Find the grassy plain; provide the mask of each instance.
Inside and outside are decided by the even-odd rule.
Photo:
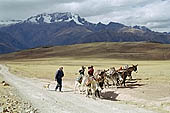
[[[169,49],[170,51],[170,45],[159,44],[147,43],[96,43],[94,44],[76,45],[59,47],[39,48],[18,52],[0,56],[0,63],[5,63],[9,67],[11,72],[19,76],[26,77],[34,78],[34,77],[42,79],[47,79],[54,80],[55,73],[57,69],[61,66],[63,66],[65,75],[64,80],[68,80],[73,81],[79,75],[77,75],[79,68],[83,65],[87,67],[93,64],[95,70],[100,69],[107,69],[114,66],[117,70],[121,66],[134,64],[138,64],[138,73],[132,73],[132,77],[136,79],[127,83],[128,88],[118,88],[119,95],[115,98],[122,101],[126,103],[129,103],[155,110],[164,113],[169,113],[170,109],[170,59],[170,54]]]
[[[69,57],[63,58],[60,57],[60,58],[54,57],[56,58],[50,58],[30,59],[21,59],[23,60],[12,61],[6,62],[9,67],[10,67],[10,71],[11,71],[16,74],[21,76],[32,77],[42,78],[49,79],[54,79],[54,76],[56,71],[60,66],[64,66],[65,77],[68,78],[74,78],[78,72],[78,69],[83,65],[87,66],[85,67],[92,65],[94,66],[95,70],[100,69],[107,69],[111,67],[116,67],[117,69],[121,66],[123,66],[127,64],[130,66],[132,64],[138,64],[138,73],[132,73],[138,78],[149,78],[150,80],[159,81],[165,81],[170,82],[170,68],[169,70],[170,65],[170,61],[144,61],[121,60],[116,59],[96,58],[79,58],[81,59],[75,58],[67,58]]]

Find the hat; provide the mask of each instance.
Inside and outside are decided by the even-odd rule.
[[[63,69],[62,65],[59,69]]]

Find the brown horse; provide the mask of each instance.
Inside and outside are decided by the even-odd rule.
[[[129,77],[129,73],[128,70],[125,70],[121,72],[117,72],[120,73],[122,78],[123,78],[123,80],[121,84],[122,85],[123,83],[125,88],[126,87],[125,82],[128,75]]]

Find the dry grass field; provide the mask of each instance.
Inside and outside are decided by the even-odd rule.
[[[95,70],[100,69],[108,69],[108,68],[113,66],[117,68],[124,65],[129,64],[129,65],[133,64],[137,64],[139,65],[138,69],[138,73],[133,73],[133,76],[134,80],[132,81],[127,81],[127,88],[120,87],[117,91],[119,94],[116,99],[119,100],[124,103],[137,105],[141,107],[146,107],[146,108],[162,112],[168,113],[170,109],[170,71],[169,69],[170,65],[170,61],[143,61],[121,60],[114,59],[94,58],[83,58],[79,59],[75,58],[60,58],[54,57],[56,58],[49,58],[31,59],[27,59],[19,61],[12,61],[6,62],[6,66],[10,67],[10,71],[15,74],[20,76],[29,77],[33,78],[34,77],[42,79],[47,79],[54,80],[54,76],[56,71],[58,67],[63,66],[64,66],[65,77],[64,78],[65,81],[69,81],[71,83],[69,87],[73,87],[73,82],[74,80],[78,75],[75,74],[78,73],[78,69],[83,65],[87,66],[94,65],[95,69]]]
[[[76,45],[60,47],[41,48],[33,49],[28,50],[14,53],[0,56],[1,60],[0,63],[5,63],[9,67],[11,72],[19,76],[44,79],[54,80],[54,76],[56,71],[58,67],[63,66],[65,74],[64,80],[70,83],[70,87],[73,87],[73,81],[77,76],[78,70],[82,65],[86,66],[94,65],[95,70],[100,69],[107,69],[114,66],[117,70],[121,66],[134,64],[138,64],[138,73],[132,73],[134,80],[131,81],[127,80],[127,88],[119,87],[116,92],[119,94],[116,98],[118,100],[122,100],[119,101],[128,104],[132,104],[154,110],[164,113],[168,113],[170,110],[170,51],[170,45],[163,44],[143,43],[100,43],[98,44],[94,44]]]
[[[115,67],[118,69],[121,66],[123,66],[127,64],[130,66],[132,64],[138,64],[138,73],[133,73],[137,76],[135,77],[144,78],[150,78],[150,80],[157,80],[161,82],[168,81],[170,81],[170,68],[169,70],[170,65],[170,61],[146,61],[142,61],[122,60],[114,59],[94,58],[83,58],[79,59],[75,58],[64,58],[58,57],[60,58],[55,57],[57,58],[49,58],[31,59],[27,59],[19,61],[12,61],[6,62],[7,66],[9,66],[11,71],[22,76],[31,77],[43,78],[48,79],[53,79],[56,71],[60,66],[64,66],[65,73],[65,77],[68,78],[74,78],[78,72],[78,69],[83,65],[87,66],[85,67],[92,65],[95,67],[95,70],[100,69],[107,69],[114,66]]]

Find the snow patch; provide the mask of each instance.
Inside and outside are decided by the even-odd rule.
[[[52,17],[48,15],[47,15],[42,18],[44,18],[44,22],[47,23],[51,23],[51,21]]]
[[[82,25],[84,24],[80,23],[78,19],[80,17],[78,15],[74,15],[73,18],[73,19],[77,24]]]

